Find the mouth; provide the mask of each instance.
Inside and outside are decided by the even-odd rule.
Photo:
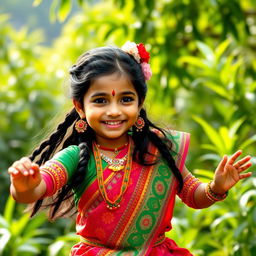
[[[106,127],[111,128],[117,128],[121,127],[124,121],[120,120],[116,121],[103,121],[103,123]]]
[[[102,123],[109,125],[118,125],[122,123],[124,121],[119,121],[121,120],[117,121],[105,121]]]

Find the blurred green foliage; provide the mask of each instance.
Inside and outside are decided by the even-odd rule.
[[[61,34],[50,47],[42,46],[43,37],[40,31],[29,32],[25,27],[18,31],[10,25],[8,16],[1,14],[0,19],[0,70],[1,74],[0,97],[0,156],[1,205],[0,240],[5,242],[1,249],[0,255],[19,255],[21,240],[24,244],[23,248],[34,250],[32,254],[27,253],[22,255],[67,255],[70,247],[77,241],[72,229],[72,220],[69,228],[65,230],[61,221],[49,226],[58,231],[45,242],[48,247],[37,245],[24,237],[28,217],[23,217],[20,207],[11,217],[7,217],[5,209],[10,208],[10,202],[6,204],[9,182],[6,170],[12,162],[29,153],[38,142],[42,140],[57,120],[61,118],[71,103],[68,98],[68,70],[78,56],[88,49],[105,45],[121,45],[128,40],[145,43],[151,54],[152,79],[148,82],[149,90],[146,106],[149,114],[158,125],[191,132],[191,147],[187,165],[190,170],[203,181],[208,182],[213,176],[214,169],[223,154],[230,154],[240,147],[245,153],[255,156],[256,126],[254,115],[256,108],[256,3],[252,0],[157,0],[127,0],[89,1],[78,0],[80,12],[72,16],[64,26]],[[230,191],[229,197],[225,201],[203,210],[193,210],[177,202],[173,224],[174,228],[168,235],[174,238],[180,246],[187,247],[195,254],[215,256],[232,255],[240,256],[255,255],[256,251],[256,207],[256,180],[255,176],[240,183]],[[51,20],[65,20],[72,8],[72,0],[53,0],[50,12]],[[19,233],[12,234],[11,221],[22,222]],[[8,238],[15,236],[16,252],[8,244]],[[41,228],[35,224],[34,229],[40,232]],[[34,5],[40,4],[41,0],[35,0]],[[40,223],[40,216],[33,221]],[[45,235],[39,235],[38,242]]]

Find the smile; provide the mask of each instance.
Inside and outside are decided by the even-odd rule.
[[[122,123],[124,121],[105,121],[104,123],[108,125],[118,125]]]

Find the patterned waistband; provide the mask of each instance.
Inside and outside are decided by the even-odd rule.
[[[105,247],[107,246],[103,244],[98,241],[99,240],[85,238],[81,236],[80,235],[80,240],[81,242],[87,244],[85,245],[100,247]],[[154,243],[153,246],[156,246],[162,244],[165,240],[165,234],[164,234],[160,236],[159,236]]]

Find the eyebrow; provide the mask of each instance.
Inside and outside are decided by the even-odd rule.
[[[99,92],[97,93],[96,93],[91,96],[92,98],[95,97],[104,96],[108,96],[108,94],[103,92]],[[121,92],[120,95],[126,95],[130,94],[136,96],[136,94],[134,92],[130,91],[123,91],[125,92]]]

